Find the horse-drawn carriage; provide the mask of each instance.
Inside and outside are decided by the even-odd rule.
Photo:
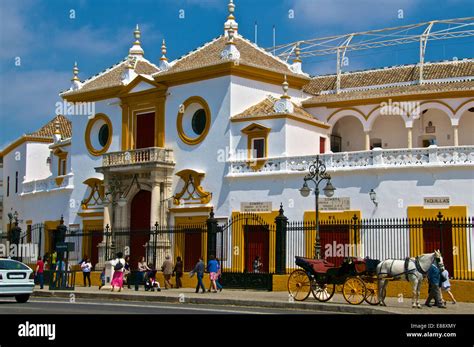
[[[352,257],[346,258],[340,267],[337,267],[333,264],[322,259],[313,259],[296,256],[295,264],[301,268],[294,271],[290,274],[288,281],[288,289],[289,293],[295,300],[300,301],[307,299],[311,291],[316,300],[323,302],[330,300],[333,296],[336,290],[336,285],[342,285],[342,293],[346,301],[351,304],[356,305],[361,304],[364,300],[371,305],[379,305],[377,286],[376,268],[380,261],[372,259],[363,259]]]

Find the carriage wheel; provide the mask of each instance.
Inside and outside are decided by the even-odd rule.
[[[366,295],[364,300],[369,304],[372,305],[378,305],[380,302],[378,295],[378,287],[377,282],[369,281],[371,282],[365,282],[366,288]]]
[[[313,295],[315,299],[321,302],[325,302],[331,299],[333,296],[335,292],[336,285],[334,284],[318,284],[315,280],[312,284],[311,289]]]
[[[350,277],[344,282],[343,289],[343,295],[346,301],[353,305],[357,305],[361,304],[364,300],[366,296],[366,287],[363,280],[358,277]]]
[[[305,271],[301,270],[294,270],[290,275],[288,281],[288,291],[291,296],[297,301],[302,301],[306,299],[309,295],[311,287],[311,283],[309,278]]]

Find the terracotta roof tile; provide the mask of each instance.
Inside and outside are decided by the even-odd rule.
[[[55,130],[55,121],[59,121],[60,130],[61,136],[64,139],[72,137],[72,125],[71,121],[62,115],[58,115],[38,130],[34,132],[26,135],[32,136],[48,138],[52,138],[54,134]]]
[[[422,96],[423,94],[427,94],[439,92],[458,91],[474,91],[474,81],[461,81],[463,82],[440,83],[436,83],[430,84],[402,86],[378,89],[348,92],[345,92],[337,94],[324,94],[312,97],[304,101],[302,105],[334,102],[342,101],[366,99],[373,98],[390,97],[416,94]]]
[[[82,93],[82,92],[95,90],[122,85],[122,80],[121,82],[122,75],[125,69],[128,58],[125,59],[109,68],[90,78],[84,81],[82,86],[80,89],[73,91],[68,90],[63,93],[66,95],[70,95]],[[145,59],[135,59],[135,72],[138,74],[142,74],[151,75],[159,71],[159,68]]]
[[[221,53],[225,46],[227,39],[223,34],[217,38],[193,51],[173,62],[170,69],[159,73],[160,76],[216,65],[223,63],[227,61],[221,59]],[[291,71],[288,64],[279,58],[275,57],[241,36],[237,36],[234,40],[236,46],[240,53],[239,64],[252,66],[289,75],[304,77],[305,75],[295,73]]]
[[[416,81],[419,79],[419,65],[408,65],[406,66],[400,66],[364,71],[342,73],[340,89],[356,88]],[[465,60],[433,63],[425,63],[423,71],[424,80],[433,80],[444,79],[468,76],[474,76],[474,59]],[[336,75],[314,77],[303,89],[305,92],[316,95],[322,92],[336,89]]]
[[[266,117],[271,118],[271,117],[279,114],[274,111],[274,104],[278,99],[270,95],[260,102],[248,108],[242,112],[236,115],[231,117],[232,120],[238,119],[242,119],[254,117]],[[292,115],[296,116],[300,118],[308,119],[321,124],[325,124],[314,117],[302,107],[292,102],[294,109]]]

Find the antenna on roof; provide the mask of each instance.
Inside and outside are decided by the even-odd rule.
[[[258,24],[256,20],[255,23],[255,27],[254,25],[255,30],[254,28],[255,32],[255,44],[257,44],[257,36]]]
[[[274,24],[273,26],[273,55],[275,55],[276,39],[276,28]]]

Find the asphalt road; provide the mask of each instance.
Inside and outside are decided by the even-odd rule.
[[[280,309],[215,305],[193,304],[182,303],[178,304],[167,303],[147,302],[131,301],[123,302],[108,300],[98,300],[76,299],[76,302],[72,303],[67,299],[63,298],[31,298],[26,304],[18,304],[14,299],[4,298],[0,298],[0,310],[1,314],[18,314],[22,315],[37,314],[328,314],[328,311]]]

